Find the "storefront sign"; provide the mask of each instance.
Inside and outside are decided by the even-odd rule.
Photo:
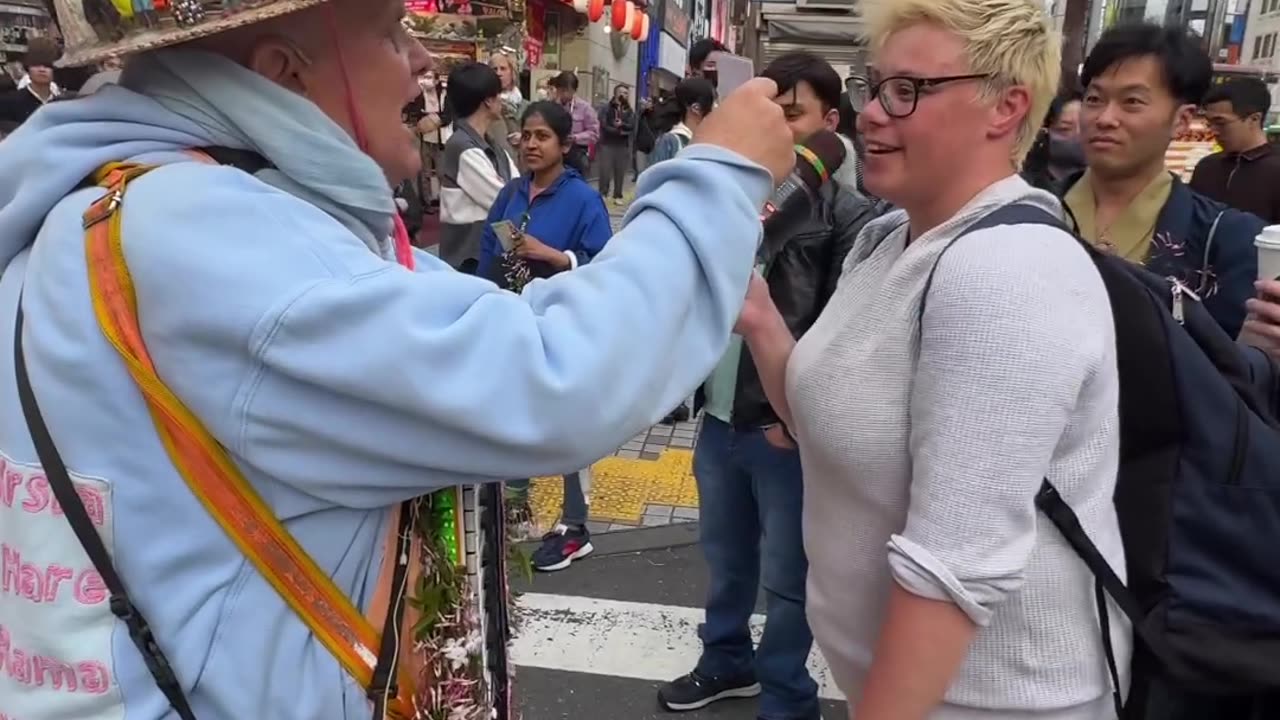
[[[689,17],[685,8],[679,0],[663,0],[662,29],[678,41],[682,46],[687,45],[689,37]]]
[[[664,30],[661,34],[659,52],[659,67],[679,77],[683,77],[686,66],[686,48],[671,35]]]
[[[408,12],[419,14],[434,14],[438,13],[475,16],[480,17],[508,17],[511,13],[510,5],[503,0],[406,0],[405,7]]]

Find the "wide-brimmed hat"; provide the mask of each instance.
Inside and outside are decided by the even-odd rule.
[[[53,0],[61,33],[65,41],[65,53],[57,64],[61,66],[75,66],[96,63],[107,59],[181,43],[318,5],[328,0],[141,0]],[[152,8],[144,11],[134,10],[140,6]]]

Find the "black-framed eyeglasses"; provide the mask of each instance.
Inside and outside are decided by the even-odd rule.
[[[891,76],[876,81],[864,76],[850,76],[846,81],[846,88],[854,111],[861,113],[873,98],[878,100],[888,116],[894,118],[905,118],[914,113],[917,108],[922,92],[945,84],[965,81],[986,80],[992,76],[985,73],[923,78],[903,76]]]

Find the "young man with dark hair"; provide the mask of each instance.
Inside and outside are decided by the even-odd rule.
[[[1266,138],[1265,121],[1271,102],[1270,92],[1262,80],[1255,78],[1242,78],[1229,81],[1215,87],[1203,98],[1203,111],[1223,150],[1204,158],[1196,165],[1190,184],[1194,190],[1237,209],[1258,215],[1270,224],[1280,223],[1280,153],[1276,152]]]
[[[715,52],[724,52],[728,49],[716,39],[704,38],[693,43],[689,50],[686,72],[686,77],[705,77],[715,83],[716,64],[715,59],[710,56]]]
[[[447,106],[454,119],[453,132],[446,144],[442,155],[440,173],[440,212],[441,226],[439,252],[441,258],[460,271],[473,273],[478,265],[484,226],[489,211],[499,192],[518,172],[513,160],[503,148],[491,144],[487,137],[491,125],[501,118],[501,82],[495,70],[485,63],[469,62],[455,67],[448,75]]]
[[[563,71],[550,80],[549,85],[555,95],[554,99],[568,110],[572,119],[572,128],[570,136],[571,148],[566,155],[566,164],[578,171],[585,178],[588,172],[589,162],[589,147],[600,141],[600,123],[596,112],[589,102],[575,95],[580,83],[575,72]]]
[[[805,668],[813,640],[805,612],[806,559],[801,530],[803,484],[799,454],[764,393],[752,356],[736,335],[718,366],[699,391],[694,402],[707,410],[696,445],[694,472],[701,501],[700,538],[710,575],[701,659],[692,671],[659,689],[660,703],[670,711],[696,710],[724,698],[760,696],[758,716],[769,720],[820,720],[817,686]],[[798,338],[818,317],[833,292],[846,255],[864,224],[883,210],[879,203],[828,181],[819,191],[819,205],[809,218],[788,225],[768,227],[762,247],[778,249],[759,269],[790,331]],[[842,81],[824,60],[800,51],[779,57],[761,73],[779,86],[776,102],[782,106],[796,144],[821,130],[836,130]],[[765,592],[768,617],[759,649],[754,649],[748,624],[761,585]],[[704,79],[687,79],[678,91],[685,95],[701,85],[703,102],[711,85]]]
[[[679,82],[674,93],[675,102],[680,112],[680,120],[670,130],[659,137],[650,156],[650,165],[672,158],[682,149],[688,145],[697,126],[712,109],[715,101],[715,91],[710,81],[699,77],[691,77]]]
[[[0,98],[0,120],[15,128],[25,122],[29,117],[46,104],[58,98],[60,90],[54,80],[54,71],[53,66],[60,53],[56,45],[41,37],[38,42],[33,40],[32,45],[22,61],[26,74],[15,90],[10,91]]]
[[[1165,167],[1165,156],[1169,143],[1188,126],[1211,81],[1212,65],[1197,41],[1181,30],[1142,23],[1114,27],[1105,31],[1084,62],[1081,80],[1086,87],[1080,113],[1080,131],[1088,169],[1065,182],[1064,204],[1070,209],[1084,238],[1100,248],[1145,265],[1159,275],[1175,277],[1202,297],[1205,307],[1232,338],[1237,336],[1245,319],[1245,301],[1253,296],[1257,262],[1252,240],[1265,224],[1259,217],[1230,208],[1187,187]]]

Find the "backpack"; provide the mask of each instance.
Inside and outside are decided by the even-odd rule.
[[[647,154],[653,151],[656,141],[656,137],[647,114],[637,116],[636,132],[635,137],[635,148],[638,152]]]
[[[1046,225],[1074,235],[1088,251],[1108,291],[1115,324],[1120,391],[1120,462],[1114,499],[1126,556],[1128,586],[1118,577],[1083,530],[1066,497],[1046,477],[1034,502],[1094,574],[1100,624],[1119,717],[1137,717],[1138,688],[1154,678],[1186,691],[1217,695],[1255,694],[1280,688],[1280,509],[1280,429],[1271,406],[1280,391],[1274,366],[1260,351],[1237,345],[1205,310],[1192,290],[1115,256],[1098,251],[1050,213],[1028,204],[1014,204],[993,211],[950,242],[976,231],[1002,225]],[[1135,637],[1131,707],[1123,707],[1104,594],[1111,597],[1132,623]]]

